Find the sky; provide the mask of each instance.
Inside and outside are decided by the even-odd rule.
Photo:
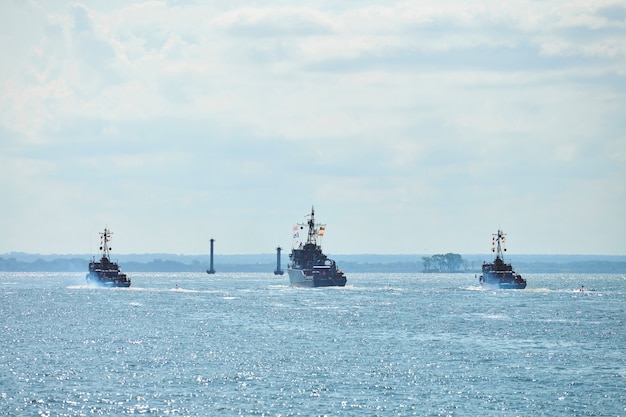
[[[207,254],[213,237],[217,254],[258,254],[291,247],[292,227],[315,207],[316,220],[327,225],[322,247],[328,254],[474,254],[490,252],[492,234],[504,230],[509,254],[626,254],[626,1],[603,0],[531,1],[277,1],[6,1],[0,2],[0,253],[95,253],[104,227],[113,230],[113,253]]]

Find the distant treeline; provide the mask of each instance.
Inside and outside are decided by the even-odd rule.
[[[13,258],[7,259],[0,257],[0,271],[23,272],[88,272],[89,259],[71,258],[65,259],[52,259],[50,260],[38,259],[31,261],[24,261]],[[147,262],[127,261],[119,264],[121,269],[125,272],[205,272],[208,265],[204,265],[197,261],[190,263],[186,263],[170,260],[155,259]],[[255,272],[274,271],[275,265],[268,264],[224,264],[219,266],[219,271],[224,272]]]
[[[514,269],[520,273],[586,273],[609,274],[626,274],[626,262],[620,261],[582,261],[578,262],[560,263],[536,262],[522,262],[513,264]]]
[[[52,259],[46,260],[39,258],[32,261],[21,260],[14,258],[6,258],[0,257],[0,271],[23,272],[73,272],[86,271],[89,260],[74,258],[64,259],[66,258]]]
[[[430,256],[408,255],[340,255],[333,256],[340,268],[347,273],[387,272],[408,273],[424,272],[429,273],[475,273],[480,271],[483,260],[478,255],[470,255],[470,261],[458,254],[449,253]],[[626,274],[626,256],[602,257],[593,259],[589,256],[538,255],[534,257],[529,254],[506,261],[512,263],[515,270],[521,274],[530,273],[617,273]],[[18,255],[10,256],[0,254],[0,271],[13,272],[87,272],[90,255],[40,255]],[[209,265],[208,257],[194,257],[163,254],[163,255],[138,255],[121,255],[119,262],[121,269],[126,272],[205,272]],[[273,273],[276,267],[275,254],[263,255],[223,255],[215,257],[215,268],[217,272],[262,272]],[[286,268],[286,262],[283,258],[282,269]]]

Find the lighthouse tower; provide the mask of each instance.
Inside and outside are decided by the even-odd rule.
[[[214,269],[214,238],[210,239],[210,267],[206,272],[209,274],[215,274],[216,271]]]
[[[276,269],[274,272],[275,275],[282,275],[284,274],[284,270],[281,269],[281,247],[278,247],[276,248],[277,252],[277,264]]]

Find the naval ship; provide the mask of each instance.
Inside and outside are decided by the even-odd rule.
[[[290,279],[291,286],[308,287],[345,286],[347,280],[343,272],[337,268],[336,262],[325,255],[322,251],[321,247],[318,243],[318,238],[323,236],[325,231],[325,225],[315,223],[314,213],[314,209],[312,206],[311,213],[306,217],[310,217],[307,222],[297,224],[293,229],[293,242],[291,254],[289,255],[290,261],[287,267],[287,271]]]
[[[110,261],[110,249],[109,244],[112,232],[105,228],[103,233],[100,233],[100,243],[101,259],[97,261],[93,258],[89,265],[89,272],[86,276],[87,282],[109,287],[130,287],[131,283],[130,279],[127,278],[126,274],[122,273],[117,263]]]
[[[510,263],[505,263],[503,259],[503,252],[507,248],[503,248],[506,235],[499,229],[496,235],[494,233],[492,240],[492,252],[496,252],[496,259],[491,263],[483,263],[482,268],[482,274],[479,278],[479,282],[486,287],[492,287],[504,289],[524,289],[527,284],[525,279],[514,271]]]

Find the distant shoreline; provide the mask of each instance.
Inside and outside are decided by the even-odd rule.
[[[530,273],[610,273],[621,274],[626,273],[626,255],[512,255],[505,257],[519,274]],[[0,271],[9,272],[86,272],[88,262],[92,259],[91,255],[44,255],[12,252],[0,255]],[[209,264],[209,255],[144,254],[113,255],[125,272],[205,272]],[[371,272],[395,272],[424,273],[423,255],[381,255],[364,254],[360,255],[330,255],[346,273]],[[219,272],[273,272],[276,266],[276,255],[271,253],[251,255],[215,255],[215,269]],[[468,262],[468,268],[457,272],[470,274],[479,273],[483,261],[491,261],[491,255],[462,255]],[[283,269],[288,261],[288,254],[283,254],[281,261]]]

